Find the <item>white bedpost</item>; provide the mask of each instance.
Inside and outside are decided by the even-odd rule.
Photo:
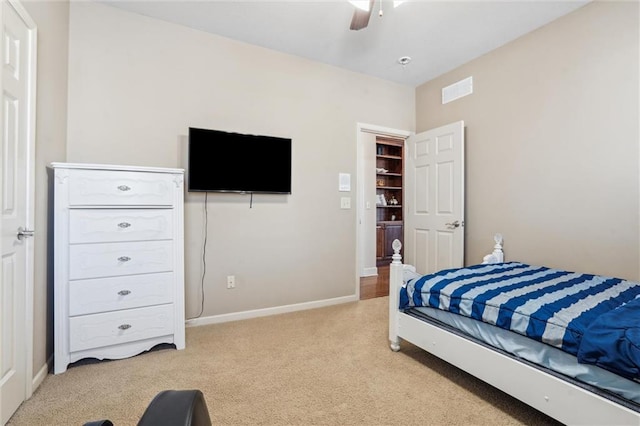
[[[400,347],[398,335],[398,322],[399,300],[399,293],[400,289],[403,284],[403,265],[401,259],[400,250],[403,244],[397,239],[395,239],[392,244],[394,252],[390,266],[389,287],[389,338],[390,346],[393,351],[399,351]]]
[[[493,252],[491,254],[484,256],[482,264],[487,264],[500,263],[504,262],[504,254],[502,248],[503,237],[500,233],[496,233],[494,237],[495,244]]]

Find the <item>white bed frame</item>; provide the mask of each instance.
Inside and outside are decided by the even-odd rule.
[[[398,239],[393,242],[394,253],[390,269],[389,314],[389,336],[390,346],[393,351],[400,351],[400,338],[411,343],[484,381],[559,421],[571,425],[640,425],[640,413],[522,362],[470,340],[404,313],[398,309],[400,288],[403,284],[403,272],[404,266],[401,261],[400,249],[402,245]],[[497,263],[503,261],[502,237],[497,234],[493,253],[484,257],[484,263]]]

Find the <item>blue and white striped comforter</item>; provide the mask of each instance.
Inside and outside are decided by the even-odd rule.
[[[565,271],[515,262],[477,265],[459,269],[444,270],[409,281],[400,293],[400,308],[405,309],[416,306],[433,307],[466,316],[510,330],[558,348],[578,357],[579,362],[595,364],[632,379],[640,379],[640,283],[614,278]]]

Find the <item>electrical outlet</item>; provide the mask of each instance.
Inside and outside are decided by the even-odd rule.
[[[235,277],[234,275],[230,275],[228,276],[227,277],[227,289],[231,289],[235,288]]]

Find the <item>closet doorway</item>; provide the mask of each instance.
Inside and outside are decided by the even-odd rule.
[[[416,267],[419,273],[431,273],[439,270],[462,266],[464,262],[464,177],[465,128],[463,120],[413,135],[372,126],[359,127],[358,138],[358,230],[359,276],[356,293],[359,298],[384,295],[385,275],[384,267],[388,264],[387,257],[393,254],[389,244],[401,235],[403,261]],[[380,157],[384,159],[401,160],[401,172],[398,177],[394,166],[377,163]],[[381,141],[402,140],[402,154],[393,147],[385,146],[380,150]],[[398,201],[391,204],[400,206],[394,217],[394,208],[388,206],[391,195]],[[387,223],[397,228],[388,231],[379,225]],[[393,191],[399,191],[400,195],[393,195]],[[398,222],[398,210],[402,215]],[[376,230],[375,235],[370,234],[372,229]],[[386,194],[382,200],[380,193]]]
[[[395,239],[404,240],[403,200],[404,196],[404,139],[392,138],[384,136],[376,136],[376,153],[375,157],[376,167],[375,171],[376,207],[376,267],[388,266],[392,259],[393,251],[392,244]]]
[[[393,240],[392,235],[403,237],[403,226],[404,209],[402,202],[403,163],[396,160],[404,158],[399,153],[404,153],[404,141],[412,132],[364,124],[358,124],[357,139],[357,176],[358,182],[357,205],[357,220],[358,276],[356,290],[359,299],[388,295],[388,266],[392,254],[390,245]],[[387,238],[391,238],[387,249],[385,244]],[[390,161],[396,162],[392,168]]]

